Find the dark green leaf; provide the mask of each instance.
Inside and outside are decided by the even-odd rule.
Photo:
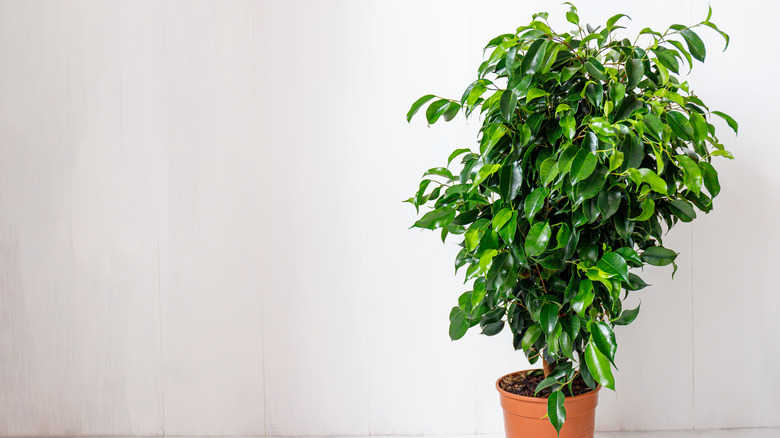
[[[691,54],[693,57],[701,62],[704,62],[706,55],[706,51],[704,43],[696,33],[690,29],[686,28],[681,30],[680,31],[687,44]]]
[[[591,175],[595,169],[598,162],[596,156],[586,149],[580,149],[572,161],[571,168],[571,178],[572,184],[584,179]]]
[[[703,174],[704,184],[707,190],[713,198],[719,194],[721,189],[718,178],[718,174],[714,168],[711,164],[704,161],[700,161],[699,164]]]
[[[585,358],[588,369],[593,377],[597,381],[603,386],[613,390],[615,389],[614,378],[611,371],[610,363],[606,356],[601,353],[591,340],[586,347]]]
[[[521,65],[521,69],[525,75],[533,75],[539,68],[543,62],[545,51],[546,40],[542,39],[536,39],[531,45],[524,56]]]
[[[549,224],[546,222],[536,222],[530,229],[525,242],[525,251],[528,256],[534,257],[540,255],[547,247],[551,234],[551,230]]]
[[[452,310],[454,314],[451,313],[450,318],[449,337],[450,335],[451,340],[457,340],[463,337],[467,331],[469,327],[470,327],[465,315],[460,308],[456,307]]]
[[[632,89],[636,87],[643,77],[644,75],[644,66],[642,60],[638,59],[630,59],[626,64],[626,71],[628,79],[628,89]]]
[[[552,303],[546,303],[542,308],[540,314],[540,323],[542,328],[548,337],[551,336],[557,324],[558,320],[558,313],[559,309],[557,305]]]
[[[675,134],[680,138],[684,140],[689,140],[693,138],[694,131],[687,118],[682,113],[675,111],[666,112],[667,121]]]
[[[444,113],[448,108],[450,101],[445,99],[441,99],[434,102],[430,105],[426,111],[426,116],[428,124],[434,124]]]
[[[678,218],[684,222],[691,222],[696,216],[695,211],[690,203],[684,200],[670,200],[669,202],[673,212]]]
[[[495,322],[489,323],[483,326],[482,334],[489,336],[493,336],[501,332],[504,327],[505,323],[503,320]]]
[[[507,122],[511,122],[513,113],[514,113],[517,103],[517,96],[514,92],[510,91],[505,91],[502,95],[500,101],[500,110],[502,115]]]
[[[598,195],[597,202],[600,211],[604,220],[612,216],[619,208],[622,195],[620,190],[614,189],[615,190],[600,191]]]
[[[660,246],[654,246],[646,249],[641,256],[642,260],[649,264],[656,266],[664,266],[674,262],[674,261],[678,254],[674,251]]]
[[[631,323],[635,320],[638,315],[640,309],[640,305],[636,309],[628,310],[624,310],[618,319],[611,321],[616,325],[627,325]]]
[[[429,212],[414,224],[413,227],[429,229],[435,229],[443,227],[450,223],[454,219],[456,211],[450,207],[444,207]]]
[[[548,190],[544,187],[539,187],[534,190],[525,200],[524,205],[524,210],[527,218],[529,222],[533,222],[533,218],[538,211],[540,211],[544,204],[545,200],[548,195]]]
[[[592,322],[588,324],[588,325],[592,338],[592,340],[603,355],[614,365],[614,356],[616,351],[617,345],[614,333],[610,326],[603,322]]]
[[[548,407],[547,411],[550,422],[559,434],[566,418],[566,412],[564,404],[564,394],[559,390],[552,392],[548,398]]]
[[[533,325],[528,328],[522,338],[521,343],[522,349],[527,352],[536,342],[540,336],[542,332],[540,325]]]

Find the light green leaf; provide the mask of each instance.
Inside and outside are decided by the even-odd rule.
[[[500,169],[501,165],[499,164],[489,164],[491,165],[486,165],[481,168],[478,172],[473,184],[475,187],[481,183],[490,176]]]
[[[522,338],[521,342],[521,346],[523,350],[528,351],[536,342],[540,336],[542,331],[540,325],[533,325],[528,328]]]
[[[573,309],[578,315],[583,316],[588,307],[592,304],[594,297],[592,281],[587,278],[580,280],[578,291],[571,303]]]
[[[642,212],[636,217],[630,219],[630,220],[640,222],[648,220],[655,212],[655,203],[651,198],[646,198],[641,204]]]
[[[530,102],[535,99],[544,96],[548,96],[549,94],[548,92],[541,90],[537,88],[532,88],[534,89],[529,90],[526,97],[526,102]]]

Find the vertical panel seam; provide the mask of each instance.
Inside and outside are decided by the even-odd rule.
[[[696,412],[695,403],[696,399],[695,392],[695,323],[694,325],[695,309],[694,268],[695,259],[694,258],[694,230],[695,226],[692,223],[690,237],[690,280],[691,306],[691,353],[691,404],[692,408],[691,417],[692,422],[691,426],[692,430],[696,430]],[[688,0],[688,12],[687,23],[691,23],[691,10],[693,6],[691,0]]]
[[[154,154],[153,158],[155,162],[155,182],[154,186],[155,192],[156,233],[157,277],[158,313],[159,344],[160,362],[160,395],[161,429],[162,437],[166,437],[165,400],[164,366],[163,329],[163,322],[161,290],[161,270],[160,247],[160,176],[159,155]],[[154,8],[150,2],[150,25],[153,26],[154,20],[153,16]],[[164,31],[161,35],[163,42],[163,51],[164,49]]]
[[[265,369],[266,367],[266,356],[265,345],[266,347],[264,324],[264,296],[263,289],[260,290],[260,305],[261,309],[259,313],[260,319],[261,356],[262,354],[261,367],[262,391],[263,408],[262,406],[263,426],[263,437],[267,437],[268,422],[267,419],[267,386]],[[257,10],[254,2],[250,2],[250,6],[252,41],[252,77],[253,99],[256,110],[259,106],[257,83],[257,72],[256,25],[256,16]],[[261,275],[264,268],[264,266],[261,259],[260,264]],[[262,274],[262,278],[268,278]]]

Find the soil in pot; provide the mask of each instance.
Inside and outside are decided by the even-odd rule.
[[[507,375],[500,380],[499,385],[503,390],[516,395],[527,397],[532,397],[547,398],[551,392],[551,388],[546,388],[535,395],[534,393],[538,384],[545,378],[541,370],[535,370],[527,373],[520,373]],[[579,375],[572,383],[573,394],[569,392],[568,386],[563,390],[566,397],[584,394],[591,390]]]

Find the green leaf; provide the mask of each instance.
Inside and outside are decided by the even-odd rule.
[[[602,258],[597,262],[596,266],[603,271],[609,274],[615,275],[623,281],[628,282],[628,266],[625,260],[618,254],[614,252],[608,252],[602,256]]]
[[[693,129],[688,120],[682,113],[675,111],[666,112],[666,119],[676,136],[684,140],[689,140],[693,138],[694,133]]]
[[[525,241],[524,249],[527,255],[533,257],[537,256],[544,252],[548,245],[551,234],[551,228],[547,222],[538,222],[531,227]]]
[[[548,190],[544,187],[538,187],[525,199],[524,206],[524,210],[527,218],[529,222],[533,222],[533,218],[538,211],[540,211],[544,204],[545,199],[548,195]]]
[[[449,335],[452,341],[457,340],[463,337],[467,331],[470,326],[467,320],[466,316],[460,308],[456,307],[453,310],[453,314],[450,315]]]
[[[481,168],[478,172],[473,184],[475,187],[481,183],[490,176],[500,169],[501,165],[499,164],[489,164],[491,165],[486,165]]]
[[[646,249],[641,256],[642,261],[655,266],[665,266],[674,262],[677,256],[677,252],[660,246],[654,246]]]
[[[542,328],[548,337],[551,336],[557,324],[558,320],[558,313],[559,309],[557,305],[552,303],[546,303],[542,308],[540,314],[540,323]]]
[[[413,103],[406,116],[407,122],[410,122],[413,116],[417,113],[421,106],[428,102],[432,99],[436,97],[435,95],[429,94],[420,98]]]
[[[694,209],[692,205],[688,201],[682,200],[669,200],[670,206],[673,212],[678,218],[684,222],[690,222],[697,217]]]
[[[564,248],[567,244],[571,236],[571,229],[566,223],[562,223],[556,235],[556,249]]]
[[[606,75],[604,66],[600,62],[591,56],[585,63],[586,69],[590,76],[600,81],[606,81],[610,78]]]
[[[706,51],[704,43],[696,33],[690,29],[686,28],[679,31],[685,40],[690,52],[693,57],[701,62],[704,62],[706,55]]]
[[[495,214],[492,220],[492,228],[496,231],[500,230],[511,218],[514,211],[508,208],[502,208],[499,212]]]
[[[502,95],[500,101],[500,110],[502,115],[507,122],[511,122],[517,103],[518,98],[516,94],[510,90],[506,90]]]
[[[461,155],[465,153],[469,153],[472,151],[468,148],[460,148],[452,152],[448,158],[448,167],[454,159],[460,155]]]
[[[526,98],[526,102],[530,102],[535,99],[541,97],[550,95],[549,94],[549,93],[543,90],[541,90],[537,88],[532,88],[532,89],[528,91]]]
[[[614,365],[614,356],[616,352],[617,344],[614,333],[610,326],[603,322],[596,322],[592,321],[587,325],[592,336],[592,340],[603,355]]]
[[[614,190],[600,191],[597,200],[597,205],[599,210],[602,214],[602,219],[607,219],[617,212],[618,208],[619,208],[622,195],[620,190],[612,189]]]
[[[522,338],[521,342],[521,346],[523,350],[528,351],[536,342],[540,336],[542,331],[540,325],[533,325],[528,328]]]
[[[606,27],[608,31],[611,31],[618,20],[624,17],[628,18],[630,20],[632,19],[628,16],[624,14],[617,14],[608,19],[606,23]]]
[[[699,166],[691,158],[686,155],[677,155],[676,158],[684,172],[684,183],[688,188],[698,195],[700,193],[703,181],[701,170]]]
[[[571,302],[572,308],[578,315],[583,316],[588,307],[592,304],[594,297],[592,280],[586,278],[580,281],[578,291],[574,298]]]
[[[430,105],[426,111],[426,115],[427,121],[429,125],[433,124],[447,111],[450,101],[445,99],[441,99],[434,102]]]
[[[738,124],[733,118],[726,114],[722,112],[718,111],[712,111],[712,114],[714,114],[720,117],[726,121],[728,125],[735,133],[736,135],[738,132]]]
[[[566,412],[564,402],[565,397],[561,390],[556,390],[549,395],[548,400],[548,406],[547,410],[549,419],[558,434],[559,433],[566,419]]]
[[[580,149],[577,153],[572,161],[571,168],[571,180],[572,184],[584,179],[591,175],[595,169],[598,162],[596,156],[586,149]]]
[[[509,244],[514,242],[514,237],[516,232],[517,224],[517,211],[512,211],[511,216],[507,222],[498,231],[498,233],[505,242]]]
[[[641,204],[642,212],[636,217],[630,219],[630,220],[640,222],[645,221],[652,217],[655,212],[655,203],[651,198],[646,198]]]
[[[514,199],[518,195],[522,185],[523,175],[522,165],[518,162],[512,162],[512,163],[503,167],[499,176],[500,181],[499,186],[500,194],[505,200],[510,201]]]
[[[641,59],[630,59],[626,64],[626,72],[628,79],[628,89],[632,89],[636,87],[644,76],[644,67],[643,63]]]
[[[428,229],[435,229],[443,227],[452,222],[455,216],[456,211],[450,207],[443,207],[429,212],[426,214],[419,220],[414,223],[413,227]]]
[[[726,43],[724,49],[723,48],[724,51],[728,48],[730,40],[729,35],[719,29],[715,24],[708,21],[708,20],[703,23],[702,24],[707,26],[717,31],[724,38]]]
[[[629,310],[624,310],[620,316],[620,317],[612,321],[614,325],[620,325],[622,326],[627,325],[633,322],[639,314],[640,306],[635,309]]]
[[[629,175],[634,183],[638,186],[642,183],[647,183],[653,191],[666,195],[667,195],[667,183],[657,175],[654,171],[645,168],[637,169],[630,168],[632,169],[628,169]]]
[[[649,133],[654,136],[658,140],[663,140],[663,124],[658,116],[652,113],[648,113],[643,116],[643,121]]]
[[[494,336],[501,332],[505,325],[505,321],[501,320],[502,321],[498,321],[486,324],[481,328],[483,328],[482,333],[487,336]]]
[[[540,67],[544,59],[546,40],[542,39],[537,39],[530,46],[524,56],[521,65],[521,69],[524,75],[533,75]]]
[[[561,127],[565,136],[570,140],[574,138],[576,131],[576,121],[573,115],[566,115],[560,119],[559,123]]]
[[[610,363],[606,356],[600,352],[591,339],[586,348],[585,355],[585,359],[588,369],[595,380],[599,382],[603,386],[613,390],[615,389],[614,377],[612,375]]]
[[[713,166],[709,163],[704,161],[700,161],[699,166],[701,169],[703,174],[704,184],[707,190],[713,198],[719,194],[721,189],[719,182],[717,173]]]

